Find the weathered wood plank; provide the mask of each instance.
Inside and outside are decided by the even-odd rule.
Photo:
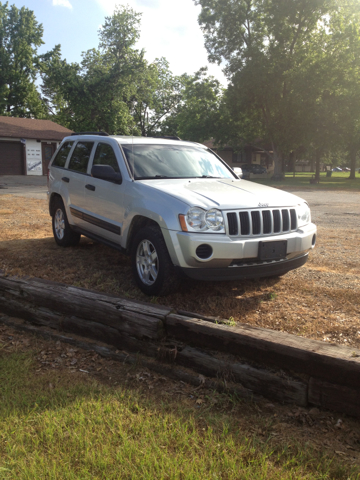
[[[308,398],[310,403],[325,408],[348,414],[360,418],[360,393],[359,388],[352,388],[328,382],[312,377],[309,382]]]
[[[114,352],[112,349],[105,346],[87,342],[84,338],[57,334],[39,327],[21,324],[13,319],[8,319],[0,316],[0,322],[18,330],[37,335],[47,339],[64,342],[85,350],[90,350],[94,351],[105,358],[110,358],[117,361],[128,364],[136,364],[144,368],[147,368],[159,374],[168,376],[168,377],[185,382],[196,387],[196,391],[201,387],[222,392],[226,392],[235,394],[241,398],[255,400],[259,398],[244,387],[235,385],[229,385],[225,387],[223,382],[219,382],[209,379],[204,379],[195,373],[180,367],[165,365],[153,359],[144,358],[140,355],[135,357],[121,352]]]
[[[85,295],[73,288],[56,288],[53,284],[48,287],[44,284],[34,281],[25,282],[19,279],[0,278],[0,292],[2,292],[0,301],[3,306],[3,311],[7,312],[12,301],[15,300],[23,304],[36,305],[50,309],[66,315],[75,316],[107,325],[125,333],[140,338],[145,337],[153,339],[161,339],[164,334],[164,326],[162,320],[157,316],[144,315],[145,306],[141,306],[136,312],[134,305],[129,309],[129,305],[105,296],[95,294],[93,299],[90,291]],[[157,311],[149,306],[149,310],[152,314]]]
[[[206,316],[204,315],[182,310],[178,310],[177,313],[178,314],[182,316],[204,320],[213,323],[227,324],[229,322],[219,317],[211,316]]]
[[[127,311],[116,313],[113,318],[104,317],[107,311],[100,313],[94,308],[93,315],[88,315],[86,321],[96,321],[116,330],[122,333],[140,338],[146,337],[152,339],[159,339],[163,337],[164,332],[161,320]],[[73,316],[81,315],[83,312],[81,308],[71,308],[71,304],[66,305],[60,312],[55,312],[54,308],[54,304],[46,301],[42,302],[30,303],[18,296],[14,298],[3,293],[0,297],[0,310],[9,315],[20,317],[35,323],[38,318],[44,318],[45,311],[58,313],[58,315]],[[35,305],[43,305],[39,307]]]
[[[294,335],[245,325],[232,327],[224,325],[215,324],[197,319],[192,319],[171,313],[166,320],[166,333],[193,346],[199,346],[226,352],[254,360],[258,363],[277,366],[281,368],[316,376],[332,382],[353,387],[360,385],[360,351],[358,350],[354,353],[354,349],[335,345],[330,345],[319,341],[298,337]]]
[[[47,326],[58,331],[63,331],[75,333],[81,335],[116,346],[118,348],[123,348],[135,352],[141,352],[147,355],[156,355],[157,349],[158,348],[138,338],[131,337],[132,329],[129,334],[125,333],[106,325],[88,320],[83,320],[74,316],[70,317],[57,313],[45,308],[27,307],[18,302],[10,302],[7,308],[1,308],[2,312],[8,315],[21,318],[35,325]]]
[[[156,305],[145,302],[126,299],[113,294],[108,293],[104,294],[96,291],[90,290],[80,287],[74,287],[70,285],[55,282],[38,278],[28,277],[6,277],[0,270],[0,289],[1,287],[1,279],[6,279],[18,282],[30,283],[48,288],[52,288],[56,290],[63,289],[74,294],[78,294],[83,297],[90,298],[94,300],[105,301],[113,301],[123,309],[130,311],[143,313],[163,320],[171,312],[171,308],[161,305]]]
[[[122,334],[117,330],[111,327],[105,326],[96,322],[87,321],[74,317],[64,317],[62,320],[62,330],[66,332],[70,332],[112,345],[119,349],[125,349],[134,352],[139,352],[149,356],[156,356],[158,347],[148,342],[133,338],[126,334]]]
[[[147,355],[153,356],[157,356],[158,347],[148,342],[134,337],[130,334],[125,333],[106,325],[88,320],[84,320],[73,316],[66,316],[45,308],[22,304],[21,302],[12,300],[3,308],[2,300],[4,297],[0,296],[0,312],[10,316],[23,319],[35,325],[45,326],[58,331],[62,331],[74,333],[99,341],[113,345],[117,348],[124,349],[134,352],[141,352]]]
[[[179,364],[194,369],[207,376],[216,377],[225,381],[235,382],[239,382],[246,388],[257,394],[273,399],[282,403],[292,403],[301,406],[307,406],[307,385],[300,381],[280,377],[263,369],[257,369],[248,365],[226,362],[215,358],[210,355],[190,347],[185,347],[182,351],[178,352],[175,361]]]

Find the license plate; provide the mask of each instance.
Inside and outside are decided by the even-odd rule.
[[[259,250],[258,255],[260,260],[280,260],[286,258],[287,248],[287,240],[282,241],[262,242],[261,240],[259,243]]]

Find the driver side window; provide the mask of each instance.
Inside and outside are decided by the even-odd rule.
[[[93,165],[107,165],[112,166],[115,172],[120,172],[116,156],[113,149],[110,145],[103,143],[99,143],[97,146],[96,151],[94,156]]]

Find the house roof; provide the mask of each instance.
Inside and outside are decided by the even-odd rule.
[[[215,143],[213,138],[211,138],[201,143],[204,145],[208,148],[212,149],[213,150],[222,150],[220,151],[227,150],[231,149],[233,148],[227,145],[224,145],[220,147],[217,145]]]
[[[221,146],[216,145],[213,138],[209,139],[201,143],[212,150],[222,151],[227,150],[235,151],[235,147],[229,145],[225,145]],[[245,144],[242,148],[251,148],[253,151],[258,152],[264,152],[268,151],[268,152],[272,153],[272,147],[269,145],[265,145],[264,148],[255,145],[249,144]],[[256,142],[260,143],[260,139]]]
[[[66,136],[73,132],[72,131],[49,120],[41,120],[35,119],[0,116],[0,139],[3,137],[48,140],[61,141]]]

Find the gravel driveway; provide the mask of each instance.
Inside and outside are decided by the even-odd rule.
[[[311,208],[313,222],[319,226],[330,228],[360,229],[360,192],[345,192],[323,191],[292,191],[290,192],[305,199],[309,204]]]
[[[47,192],[47,176],[7,176],[2,175],[4,176],[0,176],[0,195],[11,195],[23,197],[27,198],[40,199],[47,199],[46,191]]]

